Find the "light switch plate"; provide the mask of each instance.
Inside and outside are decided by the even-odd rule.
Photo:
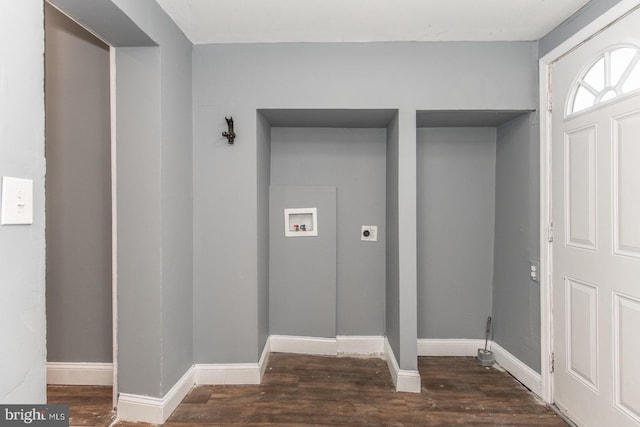
[[[2,189],[1,212],[0,225],[20,225],[33,223],[33,181],[29,179],[14,178],[5,176],[2,180]]]

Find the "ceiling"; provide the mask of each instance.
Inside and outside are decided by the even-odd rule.
[[[590,0],[156,0],[194,44],[219,43],[324,42],[422,41],[523,41],[538,40]]]

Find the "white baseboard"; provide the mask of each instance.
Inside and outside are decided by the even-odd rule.
[[[113,367],[112,363],[79,363],[57,362],[47,362],[47,384],[56,385],[86,385],[109,386],[113,384]]]
[[[160,424],[164,423],[190,391],[194,385],[194,371],[191,367],[170,390],[165,396],[161,398],[123,393],[119,393],[117,409],[117,417],[122,420]]]
[[[494,342],[491,342],[491,349],[494,354],[496,362],[523,384],[538,396],[542,396],[542,382],[541,375],[526,365],[498,344]]]
[[[485,341],[480,339],[418,339],[418,346],[417,348],[418,356],[476,356],[478,348],[484,348]]]
[[[380,357],[384,355],[384,337],[380,336],[356,336],[340,335],[335,338],[271,335],[268,342],[270,346],[270,352],[276,352],[311,355],[340,356],[361,356]]]
[[[384,346],[385,338],[382,336],[352,336],[340,335],[336,337],[337,345],[337,355],[342,356],[356,356],[379,357],[384,357]]]
[[[268,362],[271,352],[271,338],[268,336],[260,358],[258,362],[260,374],[260,383],[264,376]]]
[[[337,342],[336,338],[305,337],[297,336],[275,335],[271,335],[269,339],[271,352],[277,352],[312,355],[337,355]]]
[[[264,347],[258,363],[241,363],[219,364],[197,364],[193,366],[194,376],[196,385],[253,385],[260,384],[266,368],[271,350],[270,344],[271,338],[269,337]]]
[[[384,340],[384,348],[386,360],[397,392],[402,392],[421,393],[421,381],[419,372],[416,370],[402,370],[400,369],[390,344],[386,337]]]
[[[195,383],[198,385],[229,385],[252,384],[260,384],[261,376],[260,367],[258,363],[231,363],[229,364],[198,364],[194,365]]]

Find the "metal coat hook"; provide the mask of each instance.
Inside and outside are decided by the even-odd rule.
[[[222,136],[226,137],[230,145],[234,144],[234,139],[235,141],[236,134],[234,131],[234,126],[233,117],[229,117],[229,118],[225,117],[228,127],[228,131],[222,132]]]

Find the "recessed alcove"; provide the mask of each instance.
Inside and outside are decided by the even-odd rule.
[[[271,217],[268,223],[263,218],[261,228],[270,232],[260,239],[259,250],[269,261],[269,265],[263,264],[261,278],[265,296],[260,303],[269,324],[268,334],[334,338],[338,335],[385,336],[385,274],[386,252],[385,244],[387,127],[397,114],[395,109],[266,109],[257,111],[258,170],[260,175],[259,218]],[[303,209],[310,206],[317,207],[317,239],[288,239],[284,236],[301,236],[303,231],[282,230],[282,209]],[[360,231],[363,224],[379,226],[378,242],[368,245],[360,240]]]
[[[529,266],[516,257],[526,250],[518,245],[526,245],[536,212],[526,212],[538,184],[530,179],[530,172],[539,161],[537,151],[536,112],[516,110],[428,111],[424,110],[416,112],[417,135],[417,233],[418,255],[418,339],[484,339],[486,317],[492,316],[500,321],[508,318],[507,312],[514,310],[529,311],[537,297],[527,278]],[[508,335],[508,326],[498,323],[499,333]],[[505,277],[519,277],[523,279],[505,285]],[[515,297],[518,293],[525,298]],[[522,179],[512,179],[520,175]]]

